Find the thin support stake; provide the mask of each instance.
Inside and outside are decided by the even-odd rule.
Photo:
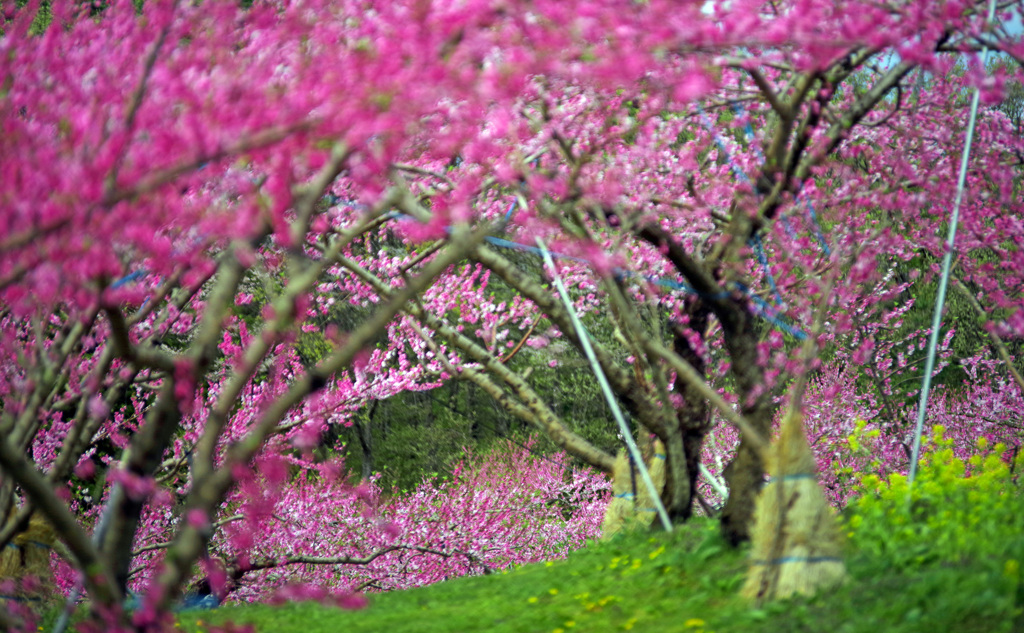
[[[928,353],[922,383],[921,392],[917,415],[908,481],[909,490],[913,487],[918,467],[922,433],[935,361],[942,316],[951,268],[954,244],[963,194],[965,188],[967,169],[976,124],[980,93],[980,87],[976,87],[972,98],[969,121],[957,184],[957,189],[952,212],[942,267],[942,273],[937,294],[930,335]],[[996,4],[995,0],[990,0],[987,21],[988,25],[994,21]],[[985,46],[982,53],[982,68],[987,63],[989,48]]]
[[[561,280],[552,258],[543,241],[537,237],[537,243],[542,253],[546,266],[550,269],[553,280],[579,338],[584,352],[601,387],[606,400],[617,423],[631,457],[637,466],[643,481],[648,490],[664,529],[668,532],[672,532],[672,524],[661,501],[660,494],[656,489],[628,426],[616,401],[606,377],[596,358],[587,333],[579,319],[564,285]]]
[[[700,472],[715,491],[723,500],[728,499],[728,491],[726,487],[714,474],[710,472],[704,464],[700,463],[698,467]]]

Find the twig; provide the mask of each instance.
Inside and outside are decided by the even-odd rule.
[[[1013,363],[1005,344],[993,328],[986,331],[992,341],[997,352],[1017,386],[1024,395],[1024,378],[1017,370]],[[977,314],[990,322],[989,316],[984,310],[964,283],[958,278],[954,278],[955,287],[963,294]]]

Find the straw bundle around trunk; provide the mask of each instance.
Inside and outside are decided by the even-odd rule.
[[[756,506],[752,536],[752,564],[741,594],[758,602],[800,594],[809,595],[841,583],[846,575],[842,558],[842,534],[834,511],[828,504],[818,483],[816,463],[808,445],[799,413],[790,413],[783,421],[780,436],[772,448],[769,466],[770,482],[761,492]]]
[[[638,469],[631,468],[631,463],[626,449],[621,449],[617,457],[613,473],[613,496],[607,508],[602,525],[602,537],[606,538],[627,528],[646,527],[651,525],[657,513],[654,501]],[[665,482],[665,448],[660,440],[654,443],[653,449],[654,455],[646,467],[659,496],[663,490]]]
[[[0,553],[0,582],[7,580],[14,580],[16,585],[13,596],[20,599],[35,600],[45,599],[54,594],[54,582],[50,562],[50,556],[55,540],[55,533],[48,523],[36,513],[31,519],[27,530],[16,536]]]

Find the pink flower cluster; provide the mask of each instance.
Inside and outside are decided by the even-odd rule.
[[[189,515],[187,521],[220,526],[194,584],[203,579],[217,595],[233,601],[261,601],[300,597],[317,600],[336,596],[346,608],[359,605],[358,592],[412,588],[460,576],[496,572],[528,563],[560,558],[598,535],[610,488],[607,478],[593,470],[573,468],[565,454],[534,455],[531,444],[520,446],[508,443],[480,458],[468,457],[443,478],[427,479],[410,491],[385,494],[373,481],[350,485],[339,462],[319,463],[298,458],[283,460],[268,454],[244,477],[213,520]],[[160,571],[164,551],[146,547],[169,540],[179,523],[171,497],[164,496],[151,502],[136,546],[139,551],[131,587],[144,594]],[[65,592],[70,590],[75,574],[59,561],[58,583]]]

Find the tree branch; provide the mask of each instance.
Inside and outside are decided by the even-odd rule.
[[[290,409],[311,393],[323,387],[329,377],[351,364],[358,353],[365,348],[405,305],[429,287],[432,282],[450,266],[462,259],[482,242],[491,227],[482,227],[473,232],[462,226],[454,231],[452,245],[427,265],[419,276],[411,280],[371,317],[352,333],[345,344],[317,365],[295,380],[287,392],[268,405],[246,436],[230,445],[220,468],[202,479],[196,478],[189,500],[189,510],[197,510],[209,516],[217,508],[234,481],[233,469],[249,462]],[[158,580],[163,591],[159,609],[167,608],[173,595],[187,578],[192,564],[203,551],[208,537],[200,528],[192,525],[183,525],[168,553],[168,564]]]
[[[1020,390],[1021,394],[1024,394],[1024,377],[1017,370],[1006,346],[999,335],[992,329],[986,329],[987,333],[991,339],[996,350],[1000,358],[1003,362],[1007,370]],[[962,294],[967,300],[978,316],[985,318],[987,322],[992,322],[989,316],[960,278],[954,278],[954,285]]]
[[[505,258],[486,246],[481,246],[472,254],[472,258],[491,270],[511,286],[535,303],[547,317],[551,319],[568,339],[580,350],[582,345],[563,306],[552,294],[535,281],[529,278]],[[592,346],[596,357],[617,396],[623,399],[632,413],[642,420],[648,428],[658,429],[662,426],[661,410],[629,373],[613,362],[609,353],[600,343],[592,340]]]

